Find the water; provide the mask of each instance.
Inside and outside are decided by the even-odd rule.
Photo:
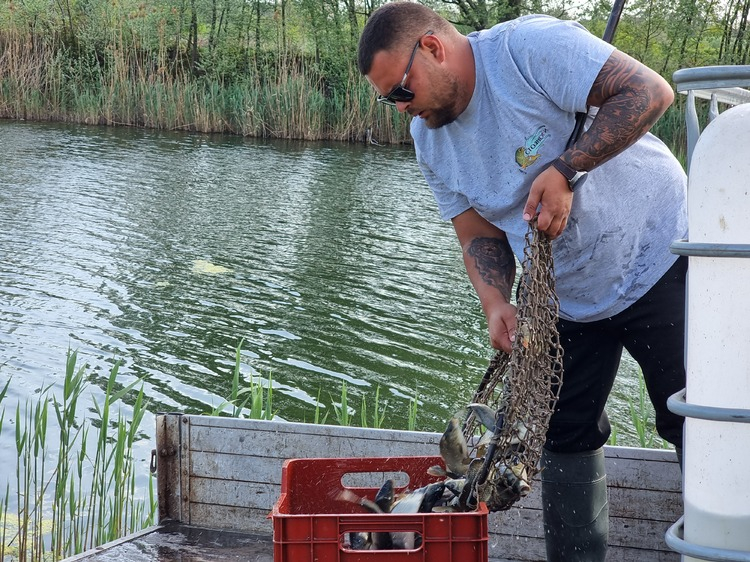
[[[0,122],[0,351],[0,384],[12,377],[6,408],[33,396],[44,385],[60,386],[67,349],[74,349],[89,366],[92,395],[98,396],[113,362],[122,359],[120,380],[124,385],[142,377],[151,411],[209,412],[230,396],[235,347],[242,341],[242,375],[273,379],[275,407],[283,419],[312,421],[316,404],[334,420],[331,404],[340,400],[342,384],[346,382],[352,413],[358,415],[363,398],[371,409],[377,391],[386,407],[386,426],[405,428],[410,398],[419,397],[417,429],[436,431],[469,399],[491,356],[483,314],[463,269],[460,250],[450,225],[439,219],[435,203],[416,165],[411,148],[270,141],[129,129]],[[626,399],[638,387],[631,363],[626,361],[610,409],[622,440],[632,436]],[[149,448],[154,419],[145,419],[144,450]],[[0,446],[11,446],[12,430],[0,434]]]

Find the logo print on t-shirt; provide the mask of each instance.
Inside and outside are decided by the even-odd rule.
[[[525,173],[526,169],[534,163],[540,156],[539,152],[541,148],[548,136],[548,131],[546,125],[540,125],[533,134],[526,138],[524,145],[517,149],[515,155],[515,162],[519,165],[521,170]]]

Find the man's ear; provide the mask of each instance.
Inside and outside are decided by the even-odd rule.
[[[441,63],[444,62],[446,54],[445,46],[442,40],[435,34],[423,36],[421,40],[421,46],[426,49],[431,56],[435,58],[437,62]]]

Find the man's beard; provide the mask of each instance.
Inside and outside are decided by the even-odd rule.
[[[459,97],[459,87],[458,80],[453,76],[446,76],[443,80],[445,86],[440,96],[436,99],[436,103],[440,106],[429,111],[429,116],[424,120],[426,126],[431,129],[436,129],[453,122],[460,114],[456,107]]]

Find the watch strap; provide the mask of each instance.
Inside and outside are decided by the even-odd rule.
[[[563,161],[561,158],[557,158],[552,162],[552,166],[564,176],[570,183],[578,172],[578,170],[576,170]]]

